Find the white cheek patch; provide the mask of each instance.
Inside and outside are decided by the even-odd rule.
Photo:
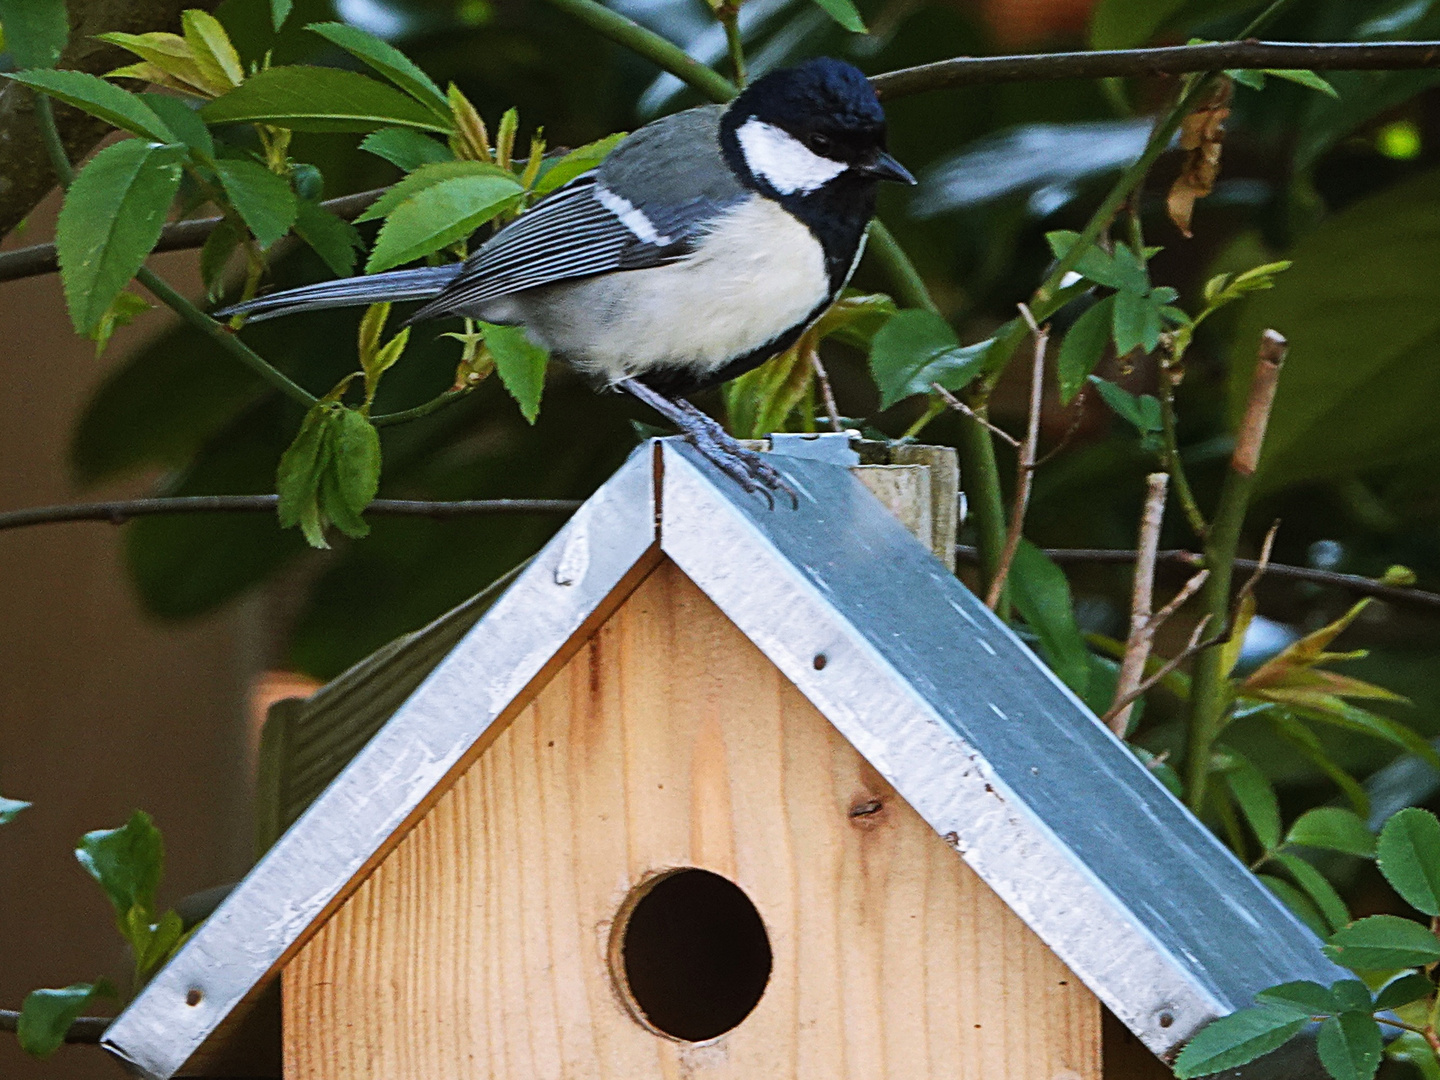
[[[670,236],[660,234],[646,214],[627,200],[597,183],[594,189],[595,196],[602,205],[613,214],[640,240],[645,243],[660,246],[668,245],[671,241]]]
[[[847,165],[816,154],[784,130],[752,117],[737,129],[736,135],[747,165],[754,174],[767,182],[782,195],[812,192],[847,170]]]

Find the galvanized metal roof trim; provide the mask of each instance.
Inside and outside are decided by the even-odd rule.
[[[801,494],[798,512],[781,503],[774,512],[724,481],[685,446],[664,444],[661,549],[678,564],[1010,906],[1156,1054],[1170,1054],[1208,1020],[1248,1004],[1254,991],[1289,978],[1340,978],[1311,935],[1132,756],[1020,641],[927,552],[844,470],[793,460],[773,461]],[[1239,932],[1196,948],[1196,934],[1165,925],[1168,917],[1199,919],[1205,931],[1217,925],[1194,881],[1218,876],[1233,893],[1228,911],[1239,916]],[[1107,857],[1076,849],[1087,830],[1107,840]],[[1028,744],[1039,725],[1055,742],[1043,756]],[[1053,798],[1056,778],[1073,796],[1060,813]],[[1147,888],[1193,893],[1195,898],[1147,896]],[[1182,850],[1179,858],[1150,852],[1157,841]]]
[[[102,1044],[148,1078],[169,1080],[204,1043],[237,1004],[273,971],[278,962],[540,670],[553,657],[655,543],[653,445],[646,444],[587,501],[413,695],[277,843],[107,1031]]]

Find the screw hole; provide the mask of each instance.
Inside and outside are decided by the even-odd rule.
[[[817,653],[813,659],[813,666],[815,670],[822,670],[828,665],[828,657],[823,653]]]
[[[187,1006],[194,1007],[199,1005],[203,1000],[203,992],[198,988],[192,988],[187,991],[185,1001]]]
[[[753,903],[737,885],[712,872],[691,868],[677,871],[649,883],[627,913],[622,909],[612,941],[612,971],[641,1023],[661,1034],[687,1042],[700,1042],[715,1038],[738,1026],[760,1002],[772,969],[772,952],[764,925]]]
[[[1163,1028],[1168,1028],[1172,1026],[1174,1022],[1174,1016],[1169,1011],[1160,1013],[1158,1019],[1159,1025]]]

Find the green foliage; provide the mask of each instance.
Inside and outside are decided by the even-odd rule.
[[[141,314],[151,309],[152,305],[141,297],[127,291],[121,291],[110,304],[103,314],[90,336],[96,341],[96,358],[103,354],[115,329],[130,324]]]
[[[1082,314],[1071,327],[1062,340],[1057,360],[1057,370],[1062,404],[1068,405],[1085,385],[1111,339],[1111,329],[1117,297],[1111,296],[1100,300]]]
[[[348,377],[338,388],[310,410],[293,442],[280,459],[275,479],[281,527],[299,527],[312,548],[329,548],[324,529],[332,524],[347,536],[358,538],[367,535],[370,528],[361,515],[377,493],[381,466],[381,453],[378,433],[367,417],[340,404],[338,399],[350,382]]]
[[[1440,961],[1440,941],[1425,927],[1411,920],[1391,915],[1376,915],[1356,921],[1331,936],[1325,950],[1331,959],[1355,971],[1377,972],[1424,965]]]
[[[307,28],[353,55],[413,98],[444,122],[450,119],[450,107],[446,96],[424,71],[397,49],[361,28],[340,23],[310,23]]]
[[[74,325],[81,334],[93,334],[108,309],[134,275],[157,240],[181,179],[181,148],[128,139],[102,149],[79,173],[66,195],[57,224],[56,241],[66,299]]]
[[[494,359],[497,371],[505,388],[515,400],[527,422],[533,425],[538,415],[545,373],[549,358],[548,351],[531,341],[523,327],[498,325],[480,322],[479,326],[484,336],[485,345]]]
[[[1286,836],[1286,843],[1319,849],[1342,852],[1366,858],[1375,857],[1376,840],[1362,819],[1352,811],[1336,807],[1318,807],[1305,812],[1294,822]]]
[[[852,0],[814,0],[814,2],[836,22],[845,29],[853,33],[868,33],[867,29],[859,12]]]
[[[360,145],[362,149],[388,161],[407,173],[411,173],[425,165],[453,160],[453,154],[447,146],[424,133],[413,128],[387,127],[368,134]]]
[[[1375,997],[1374,1008],[1382,1011],[1395,1009],[1429,997],[1435,990],[1435,986],[1428,976],[1415,972],[1411,972],[1401,976],[1386,984]]]
[[[1366,1012],[1345,1012],[1338,1016],[1328,1018],[1322,1022],[1318,1036],[1317,1049],[1322,1064],[1335,1080],[1372,1080],[1379,1067],[1384,1050],[1382,1037],[1378,1023]]]
[[[1161,405],[1158,399],[1149,394],[1135,395],[1114,383],[1092,375],[1088,377],[1111,410],[1134,426],[1142,437],[1142,448],[1149,450],[1158,449],[1158,436],[1163,428]]]
[[[1052,670],[1079,696],[1088,700],[1091,680],[1092,658],[1076,621],[1069,584],[1062,570],[1041,550],[1026,540],[1022,540],[1013,560],[1009,582],[1015,606],[1037,637],[1041,653]]]
[[[0,23],[4,30],[4,47],[19,68],[54,68],[68,40],[69,31],[65,0],[0,0]]]
[[[270,8],[273,30],[279,31],[288,17],[293,7],[294,0],[270,0]]]
[[[1430,476],[1440,448],[1440,392],[1429,375],[1440,341],[1440,296],[1435,295],[1436,281],[1427,269],[1440,242],[1440,186],[1435,173],[1428,173],[1359,202],[1303,234],[1291,253],[1293,268],[1269,291],[1249,299],[1242,312],[1235,340],[1253,344],[1264,327],[1283,327],[1291,347],[1268,430],[1257,482],[1266,491],[1306,479],[1348,477],[1372,469],[1411,470]],[[1233,366],[1230,399],[1232,416],[1239,417],[1248,390],[1249,364]]]
[[[99,883],[114,907],[118,918],[124,919],[133,907],[148,911],[154,907],[155,895],[163,875],[164,848],[161,835],[148,814],[137,810],[125,825],[117,829],[92,831],[82,837],[76,849],[76,858],[90,875]]]
[[[547,167],[543,167],[534,186],[535,193],[542,195],[561,187],[582,174],[596,168],[625,136],[626,132],[619,132],[575,149]]]
[[[411,97],[357,73],[330,68],[289,66],[266,69],[202,107],[202,117],[210,124],[265,123],[301,131],[332,132],[368,132],[392,126],[449,134],[451,125]]]
[[[1414,908],[1432,917],[1440,916],[1440,822],[1432,812],[1416,808],[1408,808],[1400,811],[1387,820],[1380,835],[1378,847],[1378,865],[1387,880],[1399,895]]]
[[[934,382],[951,391],[962,390],[982,374],[989,340],[962,348],[952,328],[937,314],[924,310],[907,310],[896,313],[875,336],[870,357],[871,373],[881,392],[881,409],[886,408],[914,394],[929,393]]]
[[[18,815],[33,804],[29,802],[0,797],[0,825],[7,824],[15,820]]]
[[[354,226],[340,218],[317,202],[302,199],[297,202],[294,232],[317,253],[338,277],[353,275],[364,242]]]
[[[523,195],[522,187],[511,176],[482,174],[450,176],[423,187],[390,210],[366,265],[366,271],[373,273],[419,259],[467,238],[482,224],[515,207]],[[455,162],[427,167],[432,170],[479,163]]]
[[[1239,1011],[1213,1021],[1190,1040],[1175,1062],[1174,1071],[1178,1080],[1190,1080],[1241,1066],[1283,1045],[1308,1025],[1310,1017],[1287,1006],[1269,1004]]]
[[[23,1001],[16,1030],[21,1049],[39,1059],[49,1058],[63,1044],[65,1035],[76,1018],[83,1014],[89,1005],[98,998],[115,998],[117,994],[113,986],[102,979],[92,983],[78,983],[59,989],[38,989],[30,992]]]
[[[1143,44],[1185,6],[1186,0],[1102,0],[1093,10],[1090,27],[1090,45],[1096,49],[1117,49],[1132,48]]]
[[[405,349],[410,337],[410,327],[406,327],[382,345],[381,336],[391,308],[389,303],[372,304],[361,321],[359,332],[358,353],[365,384],[365,400],[367,408],[373,402],[382,376],[398,361]]]
[[[153,110],[140,97],[88,73],[66,70],[34,70],[14,73],[5,76],[101,119],[124,131],[161,143],[174,143],[176,137]]]
[[[1224,775],[1228,787],[1264,850],[1270,852],[1280,844],[1281,826],[1279,802],[1268,779],[1252,762],[1236,751],[1226,751],[1227,760]]]
[[[254,161],[226,159],[215,162],[214,168],[228,198],[262,248],[267,248],[288,233],[298,215],[298,201],[288,181]]]

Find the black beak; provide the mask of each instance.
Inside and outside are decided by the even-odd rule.
[[[915,185],[916,181],[912,174],[899,162],[887,152],[880,151],[873,160],[859,167],[859,171],[865,175],[878,179],[904,183],[910,185]]]

